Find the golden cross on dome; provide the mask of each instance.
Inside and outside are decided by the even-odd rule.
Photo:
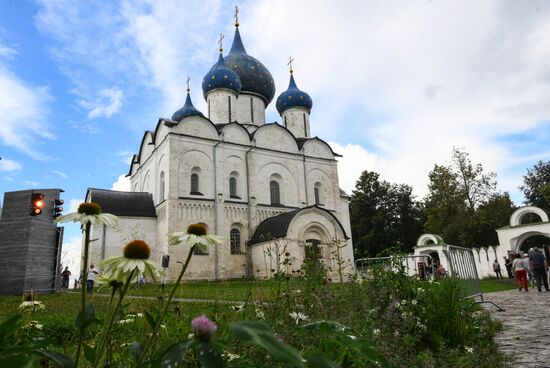
[[[187,77],[186,83],[187,87],[187,92],[190,92],[190,88],[189,81],[190,83],[190,78],[188,75]]]
[[[287,65],[289,65],[290,72],[291,74],[293,73],[292,64],[292,62],[295,60],[291,57],[289,57],[289,61],[288,61]]]
[[[223,51],[222,42],[224,38],[223,34],[220,34],[219,37],[218,41],[219,47],[219,51],[221,52]]]
[[[239,14],[239,10],[238,6],[235,6],[235,11],[234,15],[235,19],[235,26],[237,27],[239,26],[238,15]]]

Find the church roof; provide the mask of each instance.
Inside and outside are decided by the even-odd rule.
[[[204,77],[202,81],[202,87],[204,98],[212,91],[220,89],[230,90],[238,94],[241,90],[241,81],[236,72],[227,67],[224,62],[224,59],[220,51],[218,62],[216,63]]]
[[[242,42],[238,26],[235,31],[235,35],[231,49],[229,53],[225,58],[225,65],[229,68],[236,72],[240,79],[242,87],[241,88],[241,93],[249,93],[261,97],[265,102],[267,107],[272,100],[275,94],[275,86],[273,77],[267,68],[259,61],[247,53]]]
[[[285,111],[290,108],[296,107],[300,107],[309,111],[311,110],[312,106],[312,100],[310,96],[305,92],[299,90],[296,84],[292,73],[291,73],[289,85],[288,89],[281,94],[277,99],[276,104],[277,111],[281,114]]]
[[[179,122],[185,118],[185,117],[194,116],[200,116],[204,117],[202,113],[193,106],[189,92],[189,88],[187,91],[187,95],[185,103],[183,107],[178,110],[173,114],[172,119],[174,121]]]
[[[109,213],[117,216],[138,217],[157,217],[155,208],[152,197],[152,194],[145,192],[129,192],[117,191],[93,188],[89,188],[86,196],[87,200],[97,203],[101,206],[103,213]]]
[[[270,217],[261,222],[256,229],[252,237],[247,244],[251,245],[271,240],[285,237],[287,234],[289,226],[294,217],[302,211],[313,208],[323,211],[333,217],[340,227],[346,239],[349,239],[345,232],[345,231],[338,219],[329,211],[316,205],[313,205],[278,215]]]

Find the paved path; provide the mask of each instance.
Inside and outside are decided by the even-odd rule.
[[[485,308],[490,311],[495,318],[502,322],[503,330],[497,334],[496,340],[502,351],[513,359],[511,367],[542,368],[550,368],[550,292],[539,292],[535,288],[527,292],[515,290],[484,294],[485,300],[491,301],[503,308],[505,312],[498,312],[495,307],[489,304],[484,304]]]

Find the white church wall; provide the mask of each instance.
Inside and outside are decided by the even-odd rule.
[[[240,200],[247,201],[247,173],[245,159],[245,152],[243,148],[237,148],[229,146],[224,148],[222,152],[222,166],[219,171],[220,173],[218,183],[219,184],[218,193],[223,193],[226,200]],[[229,185],[230,178],[235,178],[236,180],[237,197],[241,198],[230,198],[230,183]]]
[[[204,198],[214,198],[214,173],[212,153],[212,146],[199,141],[193,143],[186,141],[179,141],[172,149],[172,156],[178,158],[178,171],[177,173],[178,183],[176,192],[178,196]],[[203,195],[191,195],[191,175],[196,172],[199,177],[199,191]]]
[[[306,155],[307,156],[322,158],[329,159],[335,159],[334,155],[328,146],[322,142],[318,140],[314,139],[315,140],[310,140],[305,143],[303,147]]]
[[[257,187],[257,192],[253,194],[257,199],[258,204],[271,204],[270,189],[270,181],[275,180],[279,182],[280,192],[280,200],[281,204],[286,206],[301,207],[301,202],[305,201],[301,196],[298,176],[300,172],[300,161],[296,160],[288,159],[281,157],[276,158],[272,155],[262,153],[256,155],[257,173],[255,180]]]
[[[172,128],[172,132],[186,135],[195,137],[199,137],[217,140],[218,138],[218,133],[215,127],[211,122],[204,118],[199,116],[193,116],[185,118],[179,123]]]
[[[245,94],[240,94],[235,103],[234,108],[234,114],[232,114],[233,120],[238,122],[242,124],[247,124],[261,125],[265,124],[265,108],[266,110],[265,102],[260,98],[256,96]]]
[[[216,124],[226,124],[236,120],[236,115],[235,110],[237,102],[237,94],[227,90],[220,89],[210,92],[207,97],[208,116],[211,121]]]
[[[249,145],[250,143],[249,134],[247,130],[243,127],[237,124],[233,123],[224,127],[222,131],[223,137],[224,142],[230,142],[245,145]]]
[[[140,164],[144,162],[149,158],[153,151],[154,147],[152,139],[152,133],[148,131],[147,131],[144,136],[140,150],[140,154],[139,156],[140,160]]]
[[[315,189],[317,188],[319,192],[319,197],[320,205],[327,209],[336,210],[335,199],[336,196],[334,191],[332,178],[330,176],[331,172],[324,171],[325,168],[320,165],[315,165],[317,167],[310,168],[307,173],[308,195],[308,205],[316,204],[315,201]],[[308,168],[314,165],[312,163],[307,163]]]
[[[309,112],[304,109],[300,108],[291,108],[283,111],[282,118],[283,124],[287,129],[291,131],[293,135],[297,138],[306,138],[310,136],[309,117]]]
[[[118,228],[116,229],[100,225],[93,225],[91,233],[91,239],[98,239],[90,243],[90,260],[97,268],[101,259],[112,256],[119,256],[123,255],[123,248],[129,241],[138,239],[143,240],[151,246],[152,252],[150,259],[160,264],[160,254],[158,250],[157,235],[157,219],[146,217],[119,217]]]
[[[254,134],[254,138],[256,141],[256,146],[269,149],[274,149],[280,151],[291,153],[298,153],[298,148],[294,137],[286,130],[278,124],[268,124],[257,129]]]

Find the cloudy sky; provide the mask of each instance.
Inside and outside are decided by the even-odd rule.
[[[138,149],[144,130],[153,130],[159,117],[170,117],[184,102],[186,75],[191,77],[192,98],[197,108],[206,110],[200,87],[202,77],[217,59],[217,36],[224,33],[227,51],[233,38],[233,6],[240,5],[240,29],[247,51],[264,63],[274,76],[278,94],[288,87],[287,58],[293,56],[296,84],[312,96],[314,104],[311,117],[312,134],[331,142],[335,151],[344,155],[340,164],[340,185],[349,193],[362,169],[378,171],[383,179],[412,185],[419,198],[426,194],[427,174],[434,164],[448,161],[453,146],[464,147],[475,161],[498,174],[499,190],[510,192],[517,205],[524,200],[518,189],[524,172],[538,161],[550,158],[550,1],[461,1],[425,0],[381,1],[204,1],[101,1],[0,1],[0,192],[32,188],[63,188],[66,207],[73,207],[83,198],[88,187],[124,189],[129,159]],[[68,228],[67,240],[77,248],[78,228]],[[267,121],[280,121],[273,103],[268,108]]]

